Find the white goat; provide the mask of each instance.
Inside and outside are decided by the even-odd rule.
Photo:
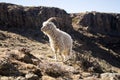
[[[70,35],[65,32],[62,31],[55,27],[57,26],[52,22],[48,21],[44,21],[46,22],[43,22],[43,27],[42,25],[41,31],[49,37],[49,39],[50,45],[52,49],[56,55],[55,56],[55,60],[57,60],[58,54],[57,52],[59,52],[59,55],[61,55],[62,61],[65,61],[69,59],[72,55],[72,45],[73,41]]]

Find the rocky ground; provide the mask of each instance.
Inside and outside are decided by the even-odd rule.
[[[62,10],[55,8],[50,9],[52,8],[37,7],[33,8],[33,7],[25,7],[10,4],[6,4],[2,3],[3,4],[0,4],[0,17],[0,80],[119,80],[120,78],[120,46],[119,31],[119,26],[118,28],[119,22],[115,22],[120,18],[116,17],[115,21],[113,20],[114,16],[118,16],[120,15],[115,15],[111,18],[115,25],[116,25],[117,31],[114,29],[113,34],[109,35],[110,31],[114,28],[107,27],[108,34],[104,34],[106,29],[103,27],[101,32],[101,25],[104,26],[105,22],[104,24],[98,21],[102,21],[101,15],[103,16],[105,15],[101,13],[97,13],[93,12],[89,13],[69,14],[66,13]],[[50,48],[49,44],[48,39],[40,30],[41,25],[36,24],[38,23],[41,24],[43,21],[52,16],[56,16],[61,18],[59,19],[54,17],[53,22],[61,29],[69,33],[72,37],[74,41],[73,44],[73,53],[74,53],[76,57],[64,63],[60,61],[59,62],[55,62],[54,58],[54,54]],[[111,25],[108,16],[109,18],[111,14],[105,14],[106,15],[107,15],[106,19],[105,19],[108,25],[108,26]],[[91,25],[91,18],[94,23],[96,19],[96,23],[95,23]],[[95,29],[91,28],[93,26],[100,26]],[[116,31],[119,35],[113,35]],[[25,20],[23,16],[23,15],[26,15]],[[47,10],[49,12],[44,15]],[[31,21],[31,19],[36,21],[37,23],[33,21]],[[33,12],[34,10],[36,14],[31,13]],[[40,20],[37,18],[36,17],[40,17]],[[35,27],[33,28],[34,23],[35,25],[36,23]],[[61,13],[58,16],[57,13]],[[22,22],[23,19],[26,22]],[[61,60],[60,56],[58,60]],[[13,14],[15,15],[13,17],[12,14]],[[11,15],[12,17],[8,17]],[[27,25],[27,27],[25,26],[23,25]],[[83,25],[86,24],[88,25]],[[96,32],[98,31],[99,33]]]
[[[120,79],[120,75],[119,62],[116,62],[112,61],[113,60],[119,60],[119,55],[113,51],[112,50],[108,50],[108,48],[99,43],[93,44],[87,42],[91,42],[91,40],[86,38],[92,37],[99,37],[92,34],[84,32],[83,36],[88,36],[86,37],[81,37],[84,39],[79,41],[77,40],[78,39],[74,40],[73,52],[77,55],[77,57],[74,62],[74,60],[68,61],[67,63],[57,62],[54,61],[54,55],[52,51],[49,46],[49,44],[47,40],[43,40],[40,42],[33,39],[22,36],[22,35],[7,31],[0,30],[0,65],[0,75],[1,75],[0,79],[3,80],[11,80],[15,79],[16,80],[40,80],[38,79],[47,80],[80,80],[78,79],[85,80],[109,80],[112,78],[117,78],[111,80],[118,80]],[[97,52],[101,51],[106,52],[106,55]],[[107,61],[108,60],[104,58],[110,58],[112,57],[111,61],[111,62]],[[102,58],[98,55],[104,56],[103,59],[100,59]],[[92,49],[95,50],[95,53],[92,52]],[[107,54],[111,54],[112,55],[107,55]],[[92,55],[95,54],[97,55]]]

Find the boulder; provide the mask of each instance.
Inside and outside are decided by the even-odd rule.
[[[101,80],[119,80],[120,78],[120,73],[105,73],[101,74]]]
[[[36,75],[32,73],[29,73],[25,75],[26,79],[29,80],[39,80],[39,77]]]
[[[22,76],[20,76],[15,79],[16,80],[26,80],[26,78]]]
[[[42,76],[42,80],[57,80],[55,78],[48,76]],[[62,80],[62,79],[61,78],[61,80]]]
[[[0,60],[0,75],[7,76],[12,76],[14,75],[17,76],[22,74],[16,69],[18,68],[15,68],[15,67],[8,58],[1,57]]]

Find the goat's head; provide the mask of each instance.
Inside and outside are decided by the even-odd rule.
[[[43,26],[41,27],[41,31],[43,32],[54,31],[52,30],[56,29],[56,27],[54,23],[52,22],[45,21],[44,23],[43,21]]]

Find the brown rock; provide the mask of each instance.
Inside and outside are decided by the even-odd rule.
[[[13,77],[4,76],[0,76],[0,80],[15,80],[15,78]]]
[[[101,80],[119,80],[120,78],[120,73],[105,73],[101,74]]]
[[[5,56],[6,54],[9,58],[18,60],[19,61],[26,62],[24,63],[29,63],[37,65],[38,62],[40,62],[40,60],[36,58],[36,57],[31,54],[30,55],[30,50],[25,48],[22,48],[18,50],[10,50],[9,52],[9,50],[5,52]],[[35,61],[36,59],[36,63]]]
[[[4,40],[8,37],[6,35],[1,32],[0,33],[0,40]]]
[[[114,13],[101,13],[97,12],[93,11],[95,12],[88,12],[84,13],[72,14],[71,17],[72,17],[74,22],[80,26],[84,27],[88,27],[88,31],[95,33],[99,33],[115,36],[120,36],[120,26],[119,28],[120,24],[120,14]]]
[[[30,72],[35,74],[36,75],[40,77],[41,76],[41,72],[39,68],[37,68],[37,64],[34,64],[32,60],[33,59],[35,59],[39,61],[37,62],[41,62],[41,61],[37,59],[37,58],[32,55],[29,55],[31,54],[27,51],[24,51],[27,49],[24,49],[20,50],[9,50],[5,51],[1,56],[0,54],[0,75],[7,76],[23,76],[28,73]],[[24,56],[28,56],[27,60],[26,58],[25,60],[26,57]],[[30,61],[28,61],[29,58]]]
[[[106,52],[108,52],[108,54],[114,54],[115,54],[115,57],[113,61],[111,58],[110,61],[107,61],[109,59],[108,55],[103,59],[106,59],[107,62],[111,62],[113,63],[112,66],[114,63],[116,64],[119,64],[120,65],[119,63],[120,61],[119,62],[120,58],[119,60],[120,55],[119,57],[120,51],[120,37],[119,39],[120,35],[120,14],[118,13],[103,13],[97,12],[93,11],[95,12],[91,12],[81,13],[71,14],[72,20],[73,23],[72,23],[75,30],[77,30],[80,34],[76,36],[75,39],[78,36],[79,36],[79,40],[77,41],[83,40],[79,43],[86,41],[84,42],[87,43],[93,42],[91,43],[89,48],[91,48],[92,44],[96,43],[100,44],[106,48]],[[104,51],[104,49],[103,52],[101,52],[99,51],[103,51],[102,50],[98,51],[94,49],[97,47],[93,47],[94,51],[92,49],[92,52],[94,52],[98,54],[100,52],[100,56]],[[103,56],[103,57],[107,54],[105,54],[101,56]],[[81,51],[80,49],[79,52]],[[110,56],[112,57],[114,56]],[[115,59],[117,60],[115,61]],[[88,44],[87,45],[88,47]],[[116,62],[118,62],[116,63],[115,62]]]
[[[32,73],[29,73],[25,75],[26,79],[29,80],[39,80],[39,77],[36,75]]]
[[[21,76],[20,76],[15,79],[16,80],[26,80],[26,78]]]
[[[17,76],[22,74],[17,70],[17,69],[12,63],[9,59],[8,60],[6,56],[6,58],[2,57],[0,57],[0,75],[7,76],[11,76],[16,75]]]
[[[23,28],[28,27],[26,28],[40,29],[40,28],[42,25],[43,21],[45,21],[50,18],[53,17],[63,18],[61,19],[65,21],[62,22],[69,24],[69,25],[65,25],[63,26],[66,27],[66,28],[71,26],[68,26],[71,25],[71,20],[68,14],[63,10],[58,8],[50,7],[41,7],[43,6],[35,7],[25,7],[18,5],[4,3],[0,3],[0,25],[6,27],[20,27],[18,28],[25,27]]]
[[[42,76],[42,80],[57,80],[55,78],[48,76]]]

